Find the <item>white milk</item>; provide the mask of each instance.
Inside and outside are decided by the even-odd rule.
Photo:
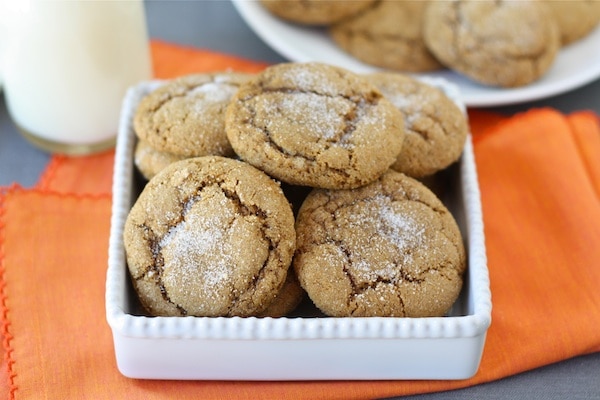
[[[46,150],[72,154],[96,151],[114,145],[122,99],[128,87],[151,77],[151,61],[142,1],[58,1],[28,0],[9,2],[6,6],[8,39],[5,43],[3,80],[5,94],[9,112],[15,123],[29,140]]]
[[[2,83],[4,52],[4,46],[7,34],[6,35],[5,20],[6,19],[5,2],[7,0],[0,0],[0,93],[2,90]]]

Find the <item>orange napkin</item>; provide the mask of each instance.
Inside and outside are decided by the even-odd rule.
[[[471,110],[470,116],[480,183],[493,299],[493,314],[480,369],[473,378],[459,381],[380,381],[282,382],[162,381],[134,380],[123,377],[116,368],[111,333],[105,319],[104,294],[111,198],[112,152],[81,158],[54,156],[37,187],[28,191],[16,186],[0,190],[0,313],[4,351],[3,366],[0,370],[0,394],[12,399],[114,398],[143,399],[247,399],[270,398],[309,399],[367,399],[454,389],[494,380],[574,356],[600,350],[600,249],[600,121],[592,112],[580,112],[566,116],[550,109],[537,109],[511,117]],[[167,76],[211,69],[261,68],[265,65],[209,52],[154,42],[152,47],[156,69]]]

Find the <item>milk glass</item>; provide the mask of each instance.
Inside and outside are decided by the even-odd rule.
[[[0,93],[2,90],[2,81],[3,81],[2,77],[4,54],[4,45],[6,36],[5,25],[5,18],[6,18],[4,10],[4,0],[0,0]]]
[[[112,147],[115,141],[122,99],[128,87],[151,77],[151,62],[143,2],[139,0],[117,1],[95,1],[2,0],[6,37],[4,41],[3,84],[9,113],[17,127],[30,142],[46,151],[68,154],[87,154]]]

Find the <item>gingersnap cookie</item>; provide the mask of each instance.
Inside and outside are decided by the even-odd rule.
[[[390,170],[378,180],[366,186],[351,190],[331,190],[315,189],[304,202],[296,221],[297,247],[293,264],[301,285],[315,305],[324,313],[331,316],[379,316],[412,317],[443,316],[452,306],[460,292],[466,267],[466,254],[460,231],[452,215],[438,198],[428,189],[416,180],[398,172]]]
[[[170,164],[149,181],[130,211],[124,227],[124,242],[128,266],[134,287],[144,308],[152,315],[167,316],[247,316],[259,314],[270,305],[283,286],[295,247],[294,219],[291,209],[278,184],[262,172],[243,162],[217,156],[207,156],[187,159]]]
[[[342,68],[314,62],[310,63],[287,63],[271,66],[243,85],[232,99],[226,114],[226,132],[231,145],[239,157],[281,181],[294,185],[327,188],[351,188],[361,186],[375,180],[393,164],[401,149],[404,132],[402,114],[372,85],[363,78]]]
[[[283,286],[275,298],[267,308],[257,316],[268,317],[280,317],[288,314],[295,310],[304,298],[305,294],[292,268],[290,268]]]
[[[432,86],[408,75],[388,72],[380,72],[366,75],[367,79],[377,87],[403,114],[405,125],[405,136],[402,149],[396,161],[390,168],[416,178],[426,177],[447,167],[458,160],[463,150],[468,131],[468,125],[466,116],[456,104],[440,89]]]
[[[155,149],[143,140],[138,140],[135,147],[134,156],[134,164],[140,172],[146,179],[150,179],[167,166],[176,161],[182,160],[187,157],[175,155]]]
[[[526,85],[540,78],[550,67],[555,59],[560,46],[557,26],[542,2],[530,1],[497,1],[485,0],[479,1],[460,0],[432,2],[426,9],[423,34],[426,45],[438,60],[448,67],[482,84],[503,87],[516,87]]]
[[[292,22],[305,25],[328,25],[352,15],[373,3],[376,0],[261,0],[261,4],[271,13],[279,18]]]
[[[232,156],[233,152],[224,131],[224,116],[227,105],[239,86],[252,75],[247,74],[227,72],[188,75],[174,79],[144,97],[137,108],[134,118],[134,129],[137,136],[159,151],[187,157],[210,155]]]
[[[593,31],[600,21],[600,1],[596,0],[546,0],[545,3],[557,23],[560,34],[561,44],[564,46],[576,41],[586,36]]]
[[[332,39],[339,47],[356,58],[368,64],[394,70],[414,72],[422,72],[436,70],[444,68],[428,49],[423,39],[423,26],[425,9],[428,5],[428,1],[407,1],[383,0],[375,3],[358,13],[331,26],[329,32]]]

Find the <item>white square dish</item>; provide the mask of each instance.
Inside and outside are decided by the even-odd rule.
[[[447,176],[453,183],[443,200],[458,221],[468,253],[468,267],[462,292],[447,316],[431,318],[343,318],[323,317],[310,313],[278,318],[149,317],[143,314],[129,278],[122,237],[126,217],[140,190],[140,183],[135,174],[133,156],[136,138],[132,126],[133,114],[141,98],[159,85],[159,81],[141,83],[128,91],[124,99],[116,147],[113,189],[113,199],[106,290],[106,315],[113,334],[117,365],[122,374],[130,378],[153,379],[243,380],[362,380],[417,379],[465,379],[475,374],[479,366],[488,328],[491,322],[491,297],[486,257],[480,197],[472,145],[469,136],[461,160],[448,170]],[[464,109],[457,96],[456,88],[441,80],[429,80],[430,84],[440,87]]]

